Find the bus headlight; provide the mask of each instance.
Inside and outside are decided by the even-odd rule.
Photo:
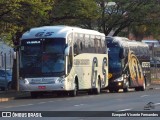
[[[30,84],[29,83],[28,79],[24,79],[24,83],[26,84]]]
[[[24,83],[25,84],[29,84],[29,83],[28,79],[24,78],[20,78],[20,81]]]
[[[20,82],[23,82],[25,84],[29,84],[29,83],[28,79],[20,77],[19,80],[20,78]]]
[[[116,79],[115,78],[114,82],[118,82],[123,81],[123,77],[120,77]]]

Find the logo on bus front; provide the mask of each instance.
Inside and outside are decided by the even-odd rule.
[[[35,79],[31,79],[31,84],[40,84],[38,83],[45,84],[50,83],[54,84],[56,82],[52,79],[50,79],[46,78],[48,79],[44,78],[39,78]]]
[[[35,34],[35,37],[45,37],[52,36],[54,32],[39,32]]]

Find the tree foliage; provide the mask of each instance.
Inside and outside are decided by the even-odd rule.
[[[142,40],[143,36],[152,35],[158,39],[160,31],[160,22],[159,24],[160,14],[159,10],[160,8],[160,0],[71,0],[13,0],[0,0],[0,37],[12,44],[12,39],[15,38],[17,32],[21,31],[22,33],[27,30],[33,27],[48,25],[59,25],[59,24],[75,26],[92,29],[98,30],[105,33],[105,35],[109,35],[111,32],[113,36],[120,35],[125,32],[132,32]]]
[[[113,0],[115,3],[115,5],[108,5],[107,3],[108,0],[100,0],[96,2],[99,2],[102,14],[102,20],[100,28],[101,26],[101,28],[107,36],[112,30],[114,36],[115,35],[116,35],[126,28],[126,27],[131,28],[135,26],[145,25],[149,24],[148,25],[153,23],[153,19],[154,20],[156,21],[160,19],[156,16],[160,13],[158,12],[159,8],[159,3],[158,1],[148,0]]]
[[[72,0],[74,1],[66,0],[56,0],[52,11],[52,16],[50,20],[50,23],[57,24],[63,24],[79,26],[92,29],[92,24],[98,17],[97,5],[94,0]]]
[[[29,28],[43,25],[48,24],[49,21],[48,20],[49,18],[48,13],[52,8],[53,3],[54,5],[54,1],[47,2],[43,2],[42,0],[5,0],[1,0],[0,2],[0,6],[2,6],[0,9],[0,19],[1,19],[0,23],[1,27],[0,29],[1,35],[0,33],[1,38],[6,39],[4,40],[9,40],[10,43],[12,43],[12,40],[10,39],[14,38],[18,30],[19,31],[23,31],[21,32],[28,30]]]

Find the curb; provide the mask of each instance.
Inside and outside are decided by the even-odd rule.
[[[10,91],[6,91],[1,93],[0,94],[0,103],[5,102],[9,102],[7,101],[13,100],[17,98],[22,97],[30,96],[29,92],[24,92]],[[153,82],[146,88],[151,89],[155,89],[157,85],[160,89],[160,82],[153,83]]]
[[[5,102],[9,102],[7,101],[13,100],[19,97],[24,97],[29,95],[29,93],[28,92],[24,92],[10,91],[7,91],[0,93],[0,103]]]
[[[0,103],[2,102],[6,102],[14,99],[16,98],[12,97],[10,98],[0,98]]]

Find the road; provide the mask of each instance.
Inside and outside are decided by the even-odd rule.
[[[154,89],[147,89],[146,91],[142,91],[134,92],[136,91],[131,91],[127,93],[120,92],[118,93],[111,93],[105,92],[99,95],[88,95],[84,93],[76,97],[72,97],[64,96],[58,97],[46,95],[46,96],[37,99],[33,99],[28,96],[9,101],[9,102],[0,103],[0,111],[16,111],[20,112],[31,111],[39,111],[37,112],[44,111],[71,111],[69,114],[76,111],[81,111],[83,112],[79,112],[79,114],[82,114],[82,118],[81,116],[71,117],[73,116],[65,117],[48,117],[36,118],[40,120],[46,120],[50,119],[55,120],[95,120],[105,120],[108,118],[115,120],[114,119],[122,120],[127,119],[125,120],[132,119],[149,120],[151,119],[158,120],[160,116],[158,117],[129,117],[103,117],[99,115],[98,116],[98,112],[94,112],[92,113],[94,117],[87,117],[83,116],[83,115],[88,113],[83,111],[101,111],[102,111],[102,113],[109,111],[119,112],[138,111],[154,111],[160,111],[160,86],[154,86]],[[154,107],[149,110],[144,110],[145,106],[151,102]],[[29,119],[31,120],[33,118],[22,118],[25,119]],[[16,120],[18,119],[16,118],[11,118]],[[8,120],[8,118],[5,119]]]

